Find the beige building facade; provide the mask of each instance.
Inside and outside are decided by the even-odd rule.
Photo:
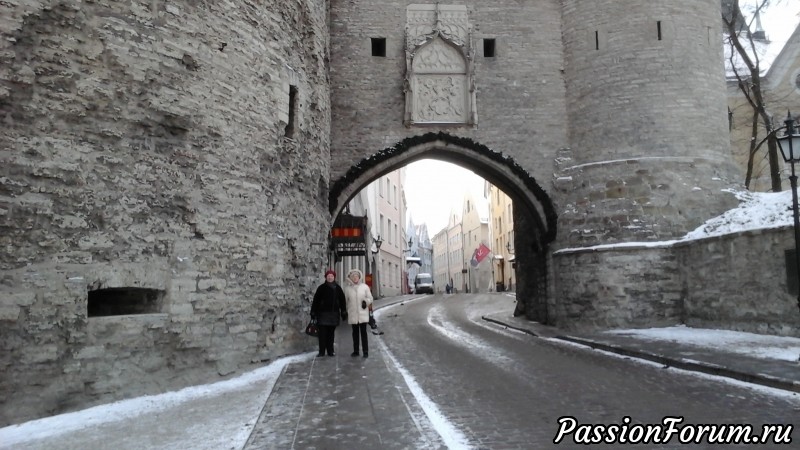
[[[456,211],[451,211],[448,220],[448,225],[434,236],[432,243],[434,279],[437,292],[444,292],[449,282],[456,292],[463,292],[467,289],[468,261],[465,265],[462,226],[462,220]]]
[[[451,273],[448,258],[447,228],[444,228],[434,235],[431,241],[432,247],[432,273],[434,280],[434,284],[436,292],[445,292],[445,288],[450,279]]]
[[[407,248],[407,241],[405,229],[406,205],[402,187],[405,176],[405,167],[381,177],[374,182],[377,186],[375,209],[377,213],[377,232],[382,242],[377,257],[376,281],[379,287],[378,296],[395,296],[404,293],[406,288],[405,277],[405,263],[404,258]]]
[[[489,200],[490,220],[490,237],[493,253],[492,258],[495,287],[497,291],[513,290],[516,283],[516,267],[514,253],[514,237],[513,202],[502,190],[486,181],[486,192]]]
[[[466,278],[465,291],[470,293],[487,292],[494,289],[492,281],[492,272],[491,253],[482,258],[479,263],[476,258],[476,253],[482,245],[488,247],[491,251],[491,244],[489,238],[489,213],[485,198],[476,199],[471,193],[466,193],[463,200],[462,217],[462,233],[463,255],[462,268],[466,268],[467,272],[463,274]]]

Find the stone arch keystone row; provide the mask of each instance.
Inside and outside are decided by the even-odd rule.
[[[537,251],[541,251],[555,240],[557,231],[557,214],[551,199],[534,178],[510,157],[489,148],[468,138],[460,137],[443,132],[432,132],[406,138],[391,147],[386,148],[357,163],[331,185],[329,196],[329,211],[333,219],[354,195],[373,179],[417,160],[427,158],[436,158],[478,169],[484,173],[483,178],[493,178],[492,182],[515,199],[522,201],[530,211],[530,215],[536,228]]]

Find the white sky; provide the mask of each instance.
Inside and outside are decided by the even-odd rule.
[[[426,223],[430,238],[447,226],[450,210],[454,209],[460,217],[465,192],[472,192],[476,202],[480,202],[483,198],[484,179],[480,177],[473,172],[453,164],[437,160],[427,159],[409,164],[406,169],[405,191],[408,208],[407,217],[411,217],[416,225]]]
[[[762,16],[762,25],[769,40],[777,45],[776,46],[782,48],[800,21],[800,1],[796,0],[772,0],[773,4],[766,8]],[[740,0],[740,4],[742,8],[748,7],[752,8],[754,4],[752,0]]]

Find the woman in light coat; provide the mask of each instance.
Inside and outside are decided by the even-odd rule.
[[[344,290],[346,301],[346,305],[348,316],[348,322],[352,327],[353,344],[354,350],[351,356],[359,356],[359,334],[364,358],[368,357],[367,325],[369,321],[369,311],[373,303],[373,298],[369,286],[363,282],[363,275],[360,270],[354,269],[348,273]]]

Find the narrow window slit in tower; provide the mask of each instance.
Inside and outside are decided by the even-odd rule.
[[[662,23],[661,21],[657,21],[657,36],[659,41],[663,40],[662,39]]]
[[[296,115],[297,103],[297,95],[298,91],[296,86],[290,84],[289,95],[289,102],[288,117],[287,124],[285,128],[285,136],[289,138],[293,138],[294,136]]]
[[[598,50],[599,50],[600,46],[599,37],[599,31],[595,31],[594,35],[595,39],[595,49]]]
[[[371,52],[372,56],[379,57],[386,57],[386,38],[371,38]]]
[[[484,57],[488,58],[492,58],[495,57],[495,39],[484,39],[483,42],[483,49]]]

